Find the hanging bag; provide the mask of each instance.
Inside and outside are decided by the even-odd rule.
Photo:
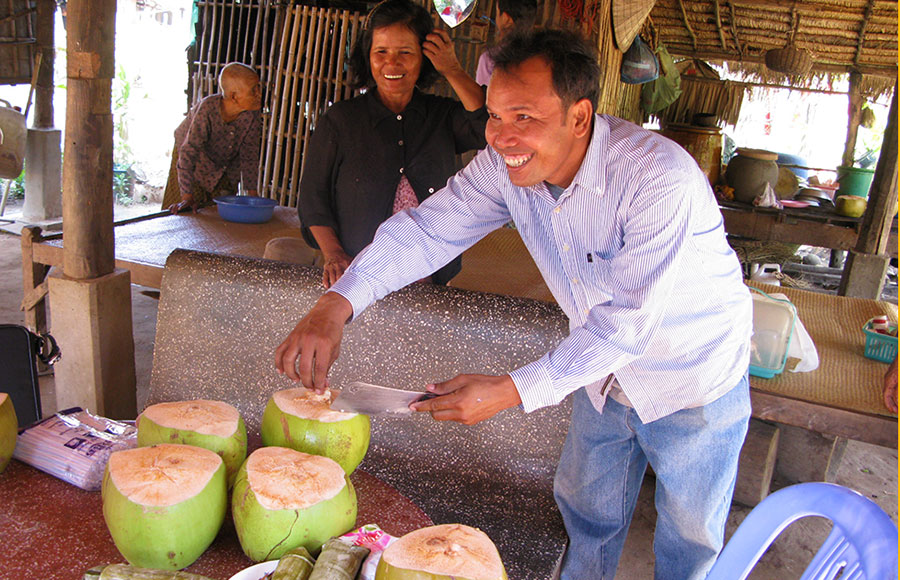
[[[658,59],[660,72],[657,78],[642,86],[641,103],[642,107],[647,114],[653,114],[664,109],[677,100],[682,92],[680,74],[673,59],[663,44],[659,44],[655,52]]]
[[[0,392],[6,392],[12,401],[20,427],[28,426],[42,418],[40,393],[38,381],[37,360],[52,366],[60,357],[60,352],[54,338],[50,334],[37,335],[21,325],[0,324],[0,369],[3,369],[0,384]]]

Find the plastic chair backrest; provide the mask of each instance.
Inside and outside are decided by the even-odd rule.
[[[730,539],[709,574],[706,580],[744,580],[763,554],[781,532],[796,520],[809,516],[820,516],[833,521],[832,531],[812,560],[800,580],[833,580],[839,576],[841,580],[896,580],[898,572],[898,531],[891,519],[878,505],[854,491],[835,484],[814,482],[794,485],[780,490],[767,497],[751,511]]]

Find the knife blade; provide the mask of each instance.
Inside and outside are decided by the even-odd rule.
[[[411,403],[435,397],[432,393],[401,390],[360,382],[351,382],[341,389],[330,405],[331,409],[343,412],[353,412],[368,415],[379,415],[383,414],[400,415],[413,413],[408,407]]]

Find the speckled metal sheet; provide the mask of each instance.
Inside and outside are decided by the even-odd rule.
[[[428,416],[372,419],[372,444],[361,468],[391,485],[422,508],[435,523],[462,523],[483,529],[497,545],[512,580],[550,578],[567,540],[552,494],[552,478],[569,422],[570,404],[566,403],[528,414],[513,408],[475,426],[435,422]],[[253,441],[257,436],[264,405],[273,391],[294,386],[274,369],[274,349],[323,292],[319,270],[275,262],[176,250],[169,258],[162,284],[149,403],[197,398],[221,399],[237,406],[245,419]],[[333,385],[356,380],[421,391],[426,383],[448,379],[460,373],[504,373],[540,357],[567,334],[567,321],[556,304],[422,284],[416,284],[384,298],[346,328],[341,354],[330,375]]]

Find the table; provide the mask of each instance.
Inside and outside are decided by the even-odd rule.
[[[0,528],[3,540],[0,544],[0,560],[3,564],[2,578],[40,578],[44,580],[74,580],[80,578],[84,571],[96,565],[126,561],[116,549],[103,518],[100,492],[88,492],[35,469],[14,459],[0,476]],[[383,481],[359,469],[350,476],[358,497],[357,526],[374,522],[391,535],[399,536],[432,524],[431,519],[413,503]],[[185,570],[207,576],[215,580],[226,580],[242,569],[253,564],[242,552],[229,515],[219,535],[199,559]]]
[[[166,211],[115,223],[115,245],[116,267],[130,270],[132,283],[159,289],[167,257],[174,249],[180,248],[250,257],[262,257],[268,240],[278,237],[301,237],[300,224],[296,209],[277,205],[270,221],[262,224],[248,224],[228,222],[219,217],[216,207],[203,207],[197,214],[187,213],[174,215]],[[46,331],[46,311],[45,298],[47,293],[46,276],[51,266],[61,267],[63,263],[63,239],[61,233],[43,236],[39,228],[24,228],[22,233],[23,295],[23,308],[28,326],[39,331]]]

